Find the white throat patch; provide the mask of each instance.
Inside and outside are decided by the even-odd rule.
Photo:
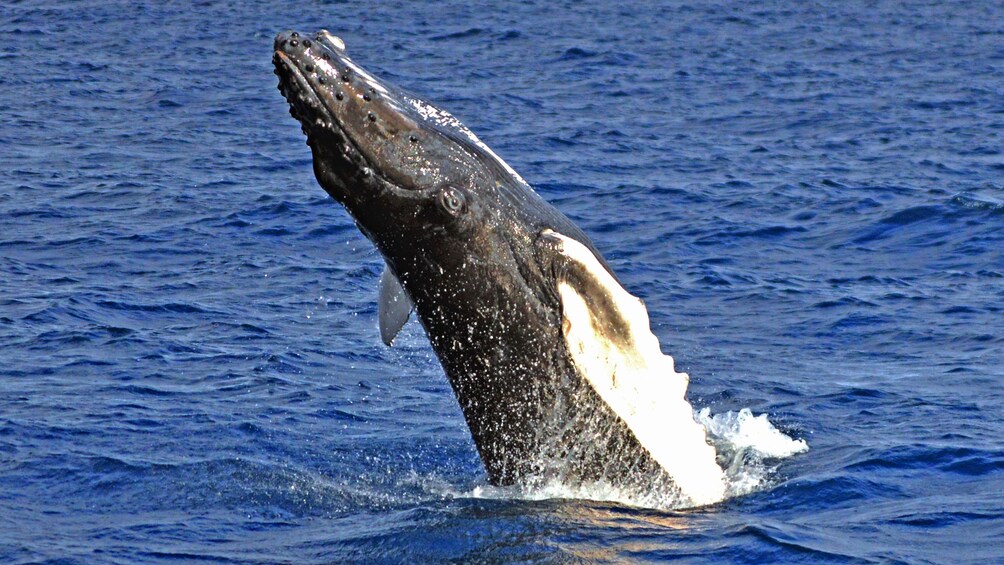
[[[717,465],[715,449],[708,443],[705,430],[695,419],[692,407],[684,397],[689,381],[688,374],[675,372],[673,357],[662,354],[658,340],[650,330],[648,314],[643,302],[626,291],[603,266],[591,251],[579,241],[546,229],[541,236],[551,239],[570,266],[569,274],[559,278],[557,287],[562,306],[564,339],[575,367],[613,412],[624,421],[641,444],[674,480],[683,493],[697,505],[712,504],[723,499],[726,486],[724,471]]]

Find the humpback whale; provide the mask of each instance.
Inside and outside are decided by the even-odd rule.
[[[362,233],[375,245],[387,264],[379,284],[378,316],[381,338],[388,346],[413,313],[420,321],[452,387],[490,481],[494,485],[533,485],[555,480],[570,486],[600,484],[632,492],[669,491],[684,505],[707,505],[723,499],[726,480],[713,448],[685,396],[690,377],[675,370],[673,358],[664,354],[651,330],[645,304],[626,290],[591,241],[571,220],[541,198],[527,182],[451,114],[367,72],[348,57],[344,41],[324,30],[311,35],[285,30],[274,41],[273,64],[292,116],[300,122],[313,158],[313,168],[318,184],[347,210]]]

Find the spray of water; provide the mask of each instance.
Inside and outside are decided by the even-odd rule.
[[[768,419],[767,414],[755,415],[748,409],[744,408],[737,412],[730,411],[723,414],[712,415],[708,407],[695,412],[695,417],[707,430],[709,439],[716,448],[719,464],[726,470],[728,498],[751,493],[769,486],[768,477],[780,460],[809,450],[806,440],[791,438],[776,428]]]
[[[708,438],[718,453],[718,462],[725,471],[727,479],[727,499],[769,488],[771,475],[781,460],[809,450],[805,440],[791,438],[776,428],[765,414],[755,415],[748,409],[714,415],[707,407],[694,413],[696,420],[707,430]],[[550,499],[581,499],[622,503],[631,506],[661,509],[678,509],[689,505],[689,501],[677,492],[617,487],[604,482],[569,485],[555,479],[527,486],[499,487],[480,485],[468,491],[446,490],[440,494],[453,497],[470,498],[541,500]]]

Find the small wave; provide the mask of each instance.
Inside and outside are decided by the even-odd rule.
[[[432,36],[430,39],[436,41],[456,39],[460,39],[478,36],[485,33],[485,29],[474,27],[461,31],[451,33]]]
[[[143,304],[120,301],[103,300],[95,302],[100,307],[115,310],[149,312],[157,312],[187,314],[202,314],[213,313],[211,310],[205,309],[196,304],[190,304],[171,302],[156,304]]]
[[[951,201],[952,205],[965,209],[972,210],[995,212],[999,212],[1004,211],[1004,201],[999,198],[988,194],[973,192],[963,192],[952,197]]]
[[[873,307],[878,306],[874,303],[851,296],[846,296],[838,299],[822,301],[814,304],[813,307],[820,309],[827,309],[841,307],[852,307],[856,308],[869,307]]]
[[[938,217],[942,215],[942,208],[935,206],[922,205],[908,208],[897,212],[883,219],[881,223],[902,226]]]
[[[270,236],[274,237],[285,236],[289,235],[293,233],[292,231],[286,228],[282,227],[269,227],[271,228],[266,228],[256,231],[254,235]]]
[[[960,475],[981,476],[997,471],[1004,460],[1004,453],[998,451],[959,447],[935,447],[924,445],[909,445],[881,448],[872,448],[867,451],[866,456],[857,461],[846,466],[847,470],[903,470],[935,468]]]
[[[167,397],[174,396],[178,394],[176,391],[167,390],[151,386],[137,385],[127,385],[123,386],[109,387],[114,389],[117,394],[133,394],[142,396],[163,397]]]
[[[854,243],[861,244],[868,243],[886,238],[909,226],[947,217],[949,211],[941,206],[931,205],[920,205],[897,211],[881,219],[862,234],[854,239]]]
[[[778,522],[763,522],[758,524],[751,524],[744,527],[736,534],[741,535],[749,535],[770,546],[779,547],[802,557],[807,562],[834,562],[843,563],[856,561],[853,554],[823,549],[817,543],[807,543],[812,537],[812,528],[807,529],[804,525],[791,525]]]
[[[563,54],[558,59],[563,61],[583,59],[594,57],[598,54],[597,52],[578,47],[573,47],[565,50]]]

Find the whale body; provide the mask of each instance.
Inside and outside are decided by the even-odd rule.
[[[288,31],[275,37],[273,61],[281,90],[306,135],[316,177],[321,187],[344,207],[387,264],[379,285],[380,336],[388,346],[412,314],[421,322],[454,392],[492,485],[532,485],[555,480],[570,485],[598,483],[640,492],[658,490],[677,493],[683,505],[704,505],[722,500],[726,482],[714,450],[685,397],[689,377],[679,372],[652,333],[644,303],[626,291],[588,237],[564,215],[541,198],[527,182],[452,115],[370,74],[347,56],[344,41],[323,30],[309,35]]]

